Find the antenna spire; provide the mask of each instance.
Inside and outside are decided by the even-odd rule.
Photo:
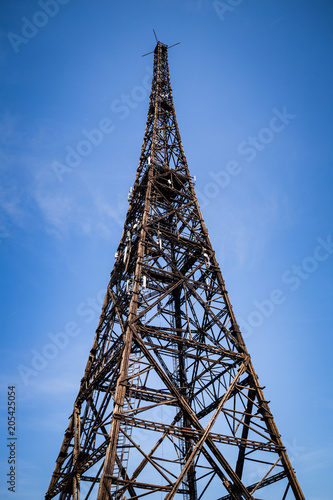
[[[166,44],[164,45],[168,48],[171,48],[175,46],[180,44],[182,42],[178,42],[170,46]],[[157,44],[161,43],[161,41],[160,43],[156,34],[155,29],[153,29],[153,31],[155,38]],[[146,56],[150,54],[154,53],[154,51],[151,51],[151,52],[143,54],[142,57]]]

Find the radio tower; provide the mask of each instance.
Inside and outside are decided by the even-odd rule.
[[[241,335],[201,213],[183,149],[176,119],[168,67],[168,46],[158,41],[154,53],[154,68],[147,121],[137,174],[129,195],[129,208],[93,344],[48,490],[45,498],[74,499],[123,500],[147,498],[172,500],[228,499],[305,500]]]

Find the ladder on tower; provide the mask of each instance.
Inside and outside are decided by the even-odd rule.
[[[124,479],[128,466],[130,451],[133,446],[127,437],[128,435],[130,439],[132,435],[132,426],[122,422],[120,428],[125,432],[120,432],[117,443],[116,450],[117,458],[114,469],[113,476]],[[129,361],[128,373],[128,377],[131,386],[137,388],[139,383],[139,376],[140,364],[139,357],[134,354],[132,354]],[[125,413],[133,408],[132,401],[133,401],[132,390],[129,389],[128,395],[125,399],[123,407],[123,411]],[[126,497],[120,496],[121,497],[115,495],[120,489],[122,486],[118,483],[113,483],[111,487],[111,496],[115,494],[114,498],[120,498],[120,500],[126,500]]]

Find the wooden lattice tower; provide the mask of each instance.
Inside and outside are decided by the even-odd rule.
[[[93,344],[47,494],[45,498],[118,500],[146,498],[219,499],[254,499],[279,500],[304,498],[240,332],[198,203],[183,149],[176,119],[168,68],[168,46],[158,42],[154,52],[154,67],[148,115],[141,155],[123,231]]]

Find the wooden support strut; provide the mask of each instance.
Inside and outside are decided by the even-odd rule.
[[[221,400],[210,421],[207,425],[202,436],[193,448],[193,449],[184,466],[181,473],[174,484],[172,489],[170,493],[165,497],[165,500],[172,500],[177,492],[182,482],[185,475],[194,461],[195,456],[199,453],[208,437],[211,430],[221,410],[225,403],[228,399],[230,394],[241,376],[246,370],[246,364],[243,362],[229,387],[224,396]]]
[[[172,394],[174,394],[177,398],[180,406],[188,415],[193,424],[197,429],[204,430],[192,409],[188,404],[185,399],[180,393],[164,372],[155,361],[155,360],[136,331],[133,331],[133,338],[151,364],[154,366],[155,370]],[[221,465],[235,484],[239,490],[239,491],[243,493],[245,499],[252,499],[248,491],[218,449],[211,439],[207,435],[206,440],[207,445]],[[234,494],[230,485],[229,491],[232,495]]]

